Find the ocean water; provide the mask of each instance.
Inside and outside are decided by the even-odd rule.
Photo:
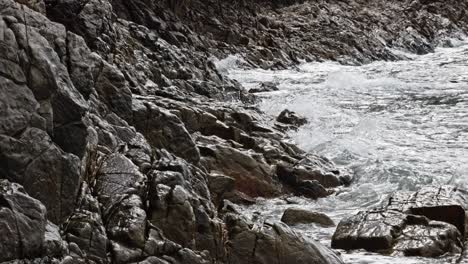
[[[344,217],[378,205],[396,190],[417,190],[424,185],[453,184],[467,189],[468,180],[468,41],[458,41],[453,48],[437,48],[435,53],[419,56],[407,54],[408,59],[395,62],[376,62],[361,66],[347,66],[332,62],[310,63],[301,65],[293,69],[276,71],[256,69],[245,69],[241,60],[236,55],[217,62],[218,68],[225,74],[241,83],[248,89],[259,86],[263,82],[274,82],[278,84],[279,91],[260,94],[260,108],[273,120],[285,107],[308,118],[309,123],[289,135],[291,139],[304,149],[328,157],[339,166],[347,168],[353,173],[355,180],[351,186],[339,190],[335,195],[315,201],[303,198],[295,198],[295,204],[286,203],[285,199],[259,200],[256,205],[244,208],[248,214],[260,214],[270,221],[279,221],[284,210],[289,207],[299,207],[322,212],[328,215],[337,223]],[[453,256],[444,256],[438,259],[410,258],[398,256],[384,256],[358,251],[350,252],[340,251],[346,263],[451,263],[455,261]],[[317,240],[328,246],[335,228],[320,228],[314,225],[302,225],[294,228],[306,237]]]

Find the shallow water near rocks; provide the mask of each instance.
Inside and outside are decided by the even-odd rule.
[[[263,216],[266,221],[278,221],[287,207],[298,207],[326,213],[337,223],[344,217],[379,204],[396,190],[417,190],[423,185],[452,184],[466,188],[468,173],[468,41],[461,41],[453,48],[438,48],[435,53],[421,56],[408,55],[408,60],[393,62],[376,62],[362,66],[346,66],[331,62],[302,64],[297,69],[270,71],[257,69],[245,70],[237,66],[235,56],[219,62],[217,66],[232,78],[237,80],[247,88],[255,87],[266,81],[278,83],[279,91],[261,94],[260,108],[273,118],[286,108],[309,118],[309,123],[295,132],[290,132],[290,137],[305,150],[312,151],[329,158],[339,165],[351,169],[356,181],[349,187],[340,189],[335,195],[316,201],[297,197],[287,203],[285,199],[259,200],[256,205],[246,208],[247,214]],[[363,252],[343,252],[342,256],[346,263],[450,263],[455,259],[447,256],[437,259],[389,257]],[[302,225],[294,228],[307,237],[329,245],[335,228],[320,228],[314,225]]]

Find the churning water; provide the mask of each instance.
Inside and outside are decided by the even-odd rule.
[[[435,53],[421,56],[408,55],[408,60],[393,62],[376,62],[362,66],[346,66],[331,62],[304,64],[295,69],[277,71],[245,70],[235,65],[233,57],[217,63],[230,77],[237,80],[247,88],[255,87],[265,81],[277,83],[280,91],[261,94],[260,108],[273,118],[286,108],[309,118],[309,123],[295,132],[290,132],[290,137],[305,150],[312,151],[331,159],[340,166],[346,167],[354,173],[355,181],[351,186],[340,190],[333,196],[315,201],[299,198],[292,205],[282,199],[262,200],[256,205],[245,209],[250,214],[261,213],[267,220],[278,221],[286,207],[300,207],[325,213],[338,223],[343,217],[379,204],[395,190],[417,190],[423,185],[443,184],[468,185],[468,168],[468,42],[464,41],[452,48],[439,48]],[[386,257],[362,252],[342,253],[346,263],[448,263],[448,258],[433,260],[417,258]],[[322,228],[312,225],[303,225],[295,228],[306,236],[328,245],[335,228]]]

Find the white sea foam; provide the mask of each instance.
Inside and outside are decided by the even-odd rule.
[[[290,137],[306,150],[316,152],[330,158],[336,163],[352,170],[357,180],[352,186],[341,190],[334,196],[316,201],[303,199],[299,206],[327,213],[336,221],[354,212],[381,204],[394,190],[415,190],[425,185],[450,183],[466,188],[468,165],[468,45],[464,42],[453,48],[438,48],[436,53],[420,56],[411,56],[411,60],[392,62],[376,62],[362,66],[345,66],[331,62],[303,64],[297,69],[277,71],[255,70],[243,70],[238,67],[224,68],[230,76],[249,88],[257,86],[262,82],[273,81],[279,84],[280,91],[264,95],[259,107],[273,117],[286,108],[308,117],[309,123],[298,130],[290,132]],[[350,263],[442,263],[446,261],[411,258],[383,257],[360,252],[350,253],[343,252],[344,259]],[[260,211],[268,218],[277,220],[285,208],[292,206],[275,200],[266,200],[256,206],[246,208],[247,212]],[[308,237],[315,238],[327,244],[334,230],[303,226],[296,228]]]

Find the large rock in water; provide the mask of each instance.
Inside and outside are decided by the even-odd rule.
[[[320,225],[329,227],[335,225],[332,219],[326,215],[322,213],[310,211],[302,209],[292,208],[287,208],[283,214],[281,221],[289,225],[304,224],[316,223]]]
[[[363,249],[391,254],[400,254],[411,256],[435,257],[448,253],[460,253],[463,246],[465,228],[466,192],[450,186],[424,187],[418,192],[413,193],[407,192],[397,192],[390,198],[387,206],[369,211],[363,211],[353,216],[343,219],[339,224],[332,238],[332,247],[343,249]]]
[[[410,214],[426,216],[428,219],[445,222],[456,226],[462,235],[466,237],[466,218],[467,220],[466,210],[468,210],[468,192],[458,188],[450,186],[443,186],[439,187],[423,187],[417,192],[398,192],[392,195],[386,208],[388,210],[394,210]]]

